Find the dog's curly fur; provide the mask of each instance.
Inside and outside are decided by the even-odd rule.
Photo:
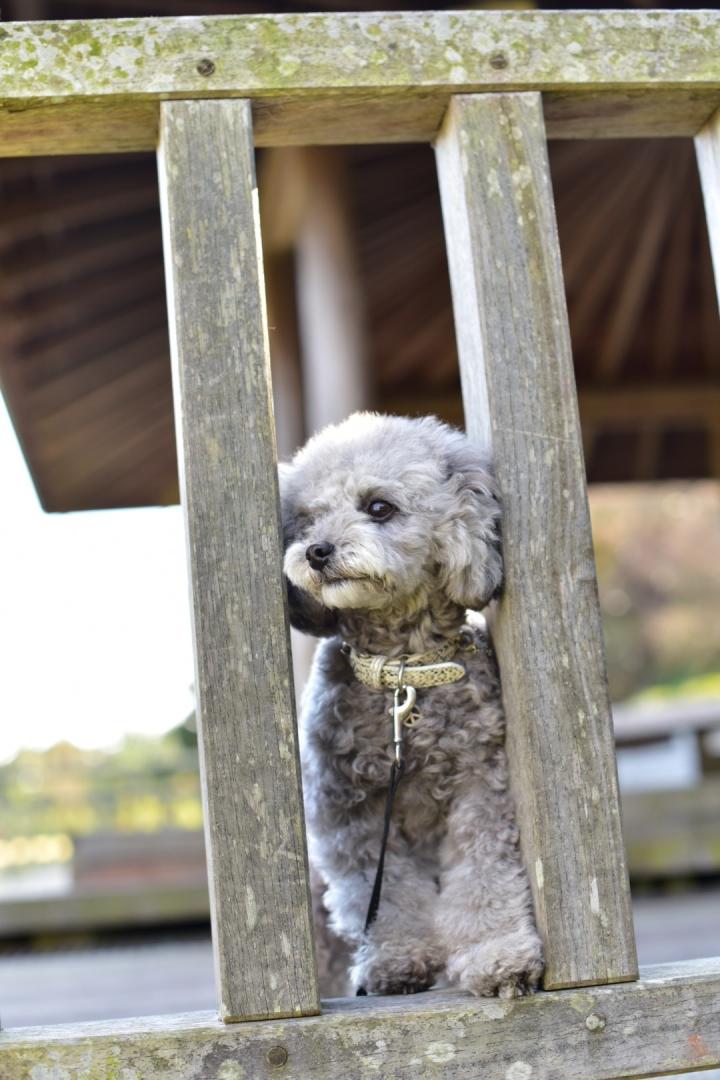
[[[443,977],[478,995],[517,996],[535,989],[542,971],[542,947],[534,924],[528,879],[521,863],[504,746],[504,722],[496,664],[482,620],[475,617],[471,638],[476,648],[458,654],[468,673],[457,683],[418,691],[420,718],[406,738],[406,773],[395,800],[379,914],[366,935],[363,928],[377,862],[392,755],[389,709],[393,693],[369,688],[355,679],[341,643],[392,657],[426,651],[458,635],[470,609],[478,612],[497,594],[503,578],[499,536],[500,508],[487,460],[463,435],[432,418],[415,419],[359,414],[313,438],[280,473],[291,618],[296,627],[327,638],[318,649],[303,702],[301,732],[305,797],[312,865],[325,885],[324,899],[334,931],[353,947],[352,983],[377,994],[424,990]],[[306,550],[318,542],[335,545],[329,561],[320,571],[311,567]],[[376,521],[366,512],[370,503],[380,498],[397,508],[385,522]]]

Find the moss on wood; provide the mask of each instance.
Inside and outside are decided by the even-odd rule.
[[[127,94],[134,96],[277,95],[318,91],[333,93],[361,89],[386,92],[401,88],[448,88],[460,93],[470,90],[583,88],[720,87],[720,14],[713,11],[653,12],[458,12],[367,14],[291,14],[260,16],[126,19],[77,22],[11,24],[3,31],[0,100]]]
[[[81,22],[9,24],[0,33],[0,156],[145,150],[156,145],[158,103],[166,98],[245,97],[253,101],[257,143],[268,145],[432,140],[452,93],[537,90],[543,93],[552,137],[592,137],[696,134],[720,103],[720,13],[714,11],[612,12],[468,12],[333,14],[130,19]]]
[[[581,1077],[585,1080],[608,1080],[687,1071],[720,1065],[720,960],[646,968],[640,982],[582,991],[561,991],[513,1001],[471,999],[459,993],[440,991],[409,998],[359,999],[331,1002],[321,1017],[224,1026],[209,1013],[0,1032],[0,1074],[4,1080],[180,1080],[261,1080],[277,1076],[290,1080],[326,1080],[392,1077],[396,1080],[541,1080],[548,1077]]]

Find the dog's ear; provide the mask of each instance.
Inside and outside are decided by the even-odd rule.
[[[498,490],[487,455],[464,439],[453,447],[448,457],[446,483],[452,497],[452,503],[437,536],[441,583],[449,598],[463,607],[479,611],[499,595],[502,587],[503,571],[501,548],[501,509]]]
[[[337,629],[337,613],[321,604],[308,593],[296,586],[284,575],[287,592],[289,616],[291,626],[304,633],[320,637],[331,636]],[[292,492],[293,465],[286,463],[279,463],[279,474],[280,500],[283,531],[283,549],[286,550],[299,537],[299,521]]]

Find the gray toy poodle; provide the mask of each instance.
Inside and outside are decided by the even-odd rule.
[[[308,836],[313,873],[321,881],[332,930],[354,950],[350,978],[359,993],[406,993],[427,989],[442,978],[478,995],[518,996],[535,990],[542,972],[542,946],[535,926],[528,878],[521,861],[504,744],[504,720],[497,669],[483,620],[467,612],[482,610],[501,587],[500,506],[487,459],[464,435],[433,418],[411,419],[363,413],[317,434],[280,472],[287,580],[292,624],[325,639],[318,648],[301,709],[301,743]],[[389,817],[387,848],[376,912],[368,911],[380,855],[391,781],[396,791]]]

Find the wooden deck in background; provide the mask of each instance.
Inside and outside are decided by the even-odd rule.
[[[215,992],[210,937],[200,933],[175,940],[138,944],[126,943],[110,947],[0,955],[0,1016],[3,1028],[209,1009],[215,1009]],[[694,892],[637,898],[633,904],[640,962],[646,965],[720,954],[720,887]]]

